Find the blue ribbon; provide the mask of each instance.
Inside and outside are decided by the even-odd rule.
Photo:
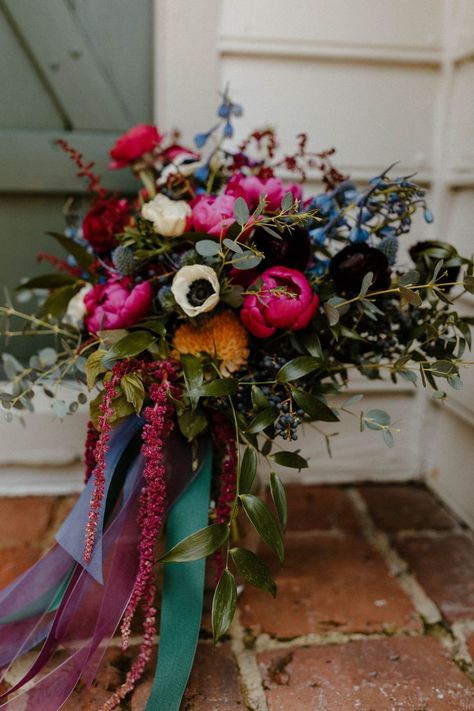
[[[205,559],[183,563],[165,563],[164,568],[164,577],[160,625],[160,637],[158,661],[152,689],[145,711],[179,711],[181,702],[192,667],[197,646],[202,614],[205,571]],[[198,476],[174,505],[168,516],[166,542],[166,550],[170,549],[184,538],[207,525],[212,467],[212,450],[209,446]]]

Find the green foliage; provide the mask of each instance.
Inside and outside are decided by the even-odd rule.
[[[208,526],[190,535],[178,543],[168,552],[159,559],[162,563],[173,562],[184,562],[201,559],[211,555],[227,541],[229,534],[229,527],[223,523]]]
[[[254,449],[250,447],[246,447],[240,466],[239,489],[239,494],[246,494],[250,492],[257,472],[257,455]]]
[[[214,645],[226,633],[234,616],[237,600],[237,589],[234,575],[226,568],[221,576],[214,593],[212,607],[212,624]]]
[[[282,563],[284,559],[284,548],[282,535],[280,530],[271,513],[265,503],[260,499],[250,494],[239,495],[242,505],[247,516],[263,540],[273,551]]]
[[[294,358],[285,364],[277,373],[277,379],[279,382],[286,383],[300,378],[316,370],[321,367],[321,361],[317,358],[310,356],[300,356],[295,358]]]
[[[271,472],[270,478],[271,494],[278,516],[279,521],[282,529],[285,530],[287,525],[288,510],[287,501],[285,490],[282,482],[278,475],[274,472]]]
[[[284,467],[300,469],[309,467],[306,459],[297,453],[293,452],[284,451],[280,451],[270,455],[270,458],[277,464]]]
[[[271,593],[274,598],[276,594],[276,584],[267,566],[259,557],[249,550],[242,548],[231,548],[230,553],[233,561],[239,574],[248,582],[255,587]]]
[[[116,361],[136,356],[149,348],[152,344],[156,342],[156,337],[147,331],[134,331],[121,338],[107,351],[102,360],[102,364],[107,368],[111,368]]]

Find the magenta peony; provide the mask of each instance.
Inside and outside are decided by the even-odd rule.
[[[234,221],[233,213],[235,200],[234,196],[228,195],[213,196],[203,195],[197,198],[192,206],[192,219],[194,230],[205,232],[216,237],[220,237]]]
[[[271,177],[266,179],[262,179],[254,175],[246,176],[241,173],[237,173],[232,176],[227,185],[225,192],[231,196],[244,198],[250,210],[254,210],[257,206],[261,196],[266,196],[267,202],[266,210],[275,211],[279,209],[283,198],[286,193],[291,192],[294,199],[302,200],[302,190],[300,186],[292,183],[284,184],[279,178]]]
[[[164,138],[155,126],[142,124],[138,124],[119,137],[109,153],[113,161],[108,165],[112,169],[119,169],[132,165],[146,154],[151,154]]]
[[[252,334],[260,338],[271,337],[277,329],[298,330],[306,328],[309,324],[315,313],[319,304],[319,298],[304,275],[296,270],[280,266],[276,266],[263,272],[258,278],[262,283],[258,294],[249,294],[245,297],[240,316],[243,323]]]
[[[152,305],[153,291],[151,284],[146,281],[133,287],[129,277],[119,279],[114,279],[102,284],[96,284],[86,295],[84,299],[86,310],[85,324],[87,329],[93,333],[103,330],[131,327],[148,315]]]

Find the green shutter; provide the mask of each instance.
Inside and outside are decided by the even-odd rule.
[[[84,182],[75,177],[75,167],[54,143],[57,138],[65,138],[90,161],[96,161],[96,171],[103,176],[103,184],[113,190],[131,190],[137,182],[126,171],[106,172],[108,149],[122,132],[135,123],[152,121],[152,0],[33,0],[0,0],[0,46],[3,52],[0,67],[0,282],[11,290],[21,277],[42,271],[35,261],[38,251],[56,252],[52,241],[43,235],[45,230],[63,230],[62,206],[71,193],[86,200]],[[19,345],[9,345],[8,350],[24,356],[31,350],[31,344],[24,342]]]

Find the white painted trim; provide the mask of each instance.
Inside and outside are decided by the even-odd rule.
[[[425,479],[426,485],[434,491],[439,497],[443,501],[449,506],[454,513],[472,529],[474,530],[474,511],[470,508],[466,508],[463,503],[463,500],[453,494],[452,488],[445,485],[432,477],[428,476]]]
[[[253,37],[236,36],[223,34],[220,38],[218,44],[218,50],[222,56],[280,57],[304,60],[328,60],[343,61],[352,60],[366,62],[419,65],[437,67],[441,65],[442,59],[442,51],[435,49],[428,49],[421,47],[384,46],[375,44],[365,45],[344,43],[313,41],[285,38]]]
[[[1,467],[0,472],[0,497],[35,495],[42,495],[61,496],[75,494],[82,491],[84,479],[84,468],[82,462],[68,467],[64,466],[23,466]]]
[[[219,67],[217,45],[217,38],[220,0],[154,0],[154,40],[155,44],[154,111],[155,120],[162,130],[168,131],[174,128],[183,128],[183,140],[189,143],[193,136],[192,132],[211,125],[214,120],[219,88]]]

